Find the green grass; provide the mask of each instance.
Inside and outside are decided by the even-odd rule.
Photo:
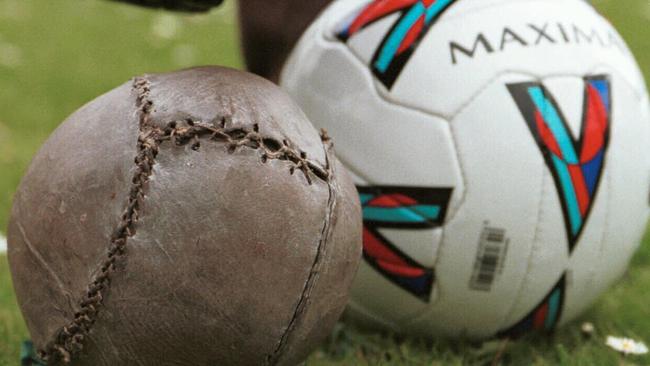
[[[650,233],[644,241],[643,249],[636,256],[628,273],[621,282],[608,292],[584,316],[559,330],[553,337],[531,336],[516,342],[508,343],[500,360],[503,365],[641,365],[650,365],[650,356],[622,358],[604,345],[606,335],[628,336],[635,339],[650,340],[650,294],[648,290],[650,283]],[[438,342],[430,343],[414,340],[403,340],[393,336],[368,333],[349,327],[340,326],[321,349],[314,353],[307,364],[311,366],[344,365],[491,365],[503,343],[499,342],[490,342],[480,345],[462,343]],[[589,339],[580,332],[580,327],[583,322],[592,322],[597,330]]]
[[[60,121],[87,101],[140,73],[164,71],[200,64],[217,64],[241,67],[232,0],[222,9],[200,16],[181,16],[95,0],[0,0],[0,228],[6,227],[13,192],[34,153]],[[620,363],[649,365],[650,357],[622,359],[603,345],[606,334],[623,335],[650,341],[650,240],[646,239],[627,276],[580,319],[550,338],[531,338],[508,344],[501,360],[503,364],[524,365],[615,365]],[[488,343],[481,347],[464,343],[426,342],[399,339],[394,336],[363,332],[348,326],[341,326],[333,334],[330,340],[311,356],[307,365],[433,365],[490,364],[500,344]],[[650,75],[650,5],[647,0],[600,0],[594,2],[619,29],[635,53],[646,75]],[[28,336],[14,299],[5,256],[0,256],[0,365],[17,365],[20,342]],[[586,340],[578,330],[581,321],[591,321],[597,326],[596,336]]]

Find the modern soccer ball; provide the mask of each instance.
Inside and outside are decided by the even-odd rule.
[[[643,235],[650,211],[650,116],[647,90],[634,58],[615,29],[584,0],[340,0],[333,3],[304,35],[283,71],[282,83],[316,125],[327,129],[336,142],[339,156],[356,178],[364,212],[364,258],[349,306],[351,314],[395,331],[419,335],[481,339],[497,336],[518,336],[533,330],[550,330],[575,318],[624,272]]]

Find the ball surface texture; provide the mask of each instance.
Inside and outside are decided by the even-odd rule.
[[[613,26],[583,0],[349,0],[339,0],[327,9],[304,35],[283,70],[282,83],[317,127],[326,128],[337,142],[338,156],[351,172],[359,189],[364,219],[364,259],[353,288],[350,315],[395,331],[421,335],[483,339],[497,336],[514,337],[536,330],[550,331],[581,314],[604,290],[621,277],[640,242],[648,221],[650,177],[650,117],[647,91],[635,59]]]
[[[328,137],[321,138],[297,106],[279,88],[257,76],[223,68],[207,67],[138,77],[91,102],[73,114],[53,133],[33,160],[16,194],[8,232],[8,253],[17,297],[35,344],[50,364],[103,365],[290,365],[300,362],[330,331],[346,305],[349,290],[361,256],[361,213],[354,185],[334,156]]]

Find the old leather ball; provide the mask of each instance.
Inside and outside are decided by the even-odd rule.
[[[318,134],[291,100],[275,86],[259,77],[224,68],[205,67],[164,74],[140,76],[87,104],[66,120],[51,136],[34,159],[16,192],[8,233],[10,265],[18,300],[36,347],[48,364],[95,365],[291,365],[302,361],[329,332],[341,314],[361,255],[361,213],[354,185],[334,155],[331,140]]]

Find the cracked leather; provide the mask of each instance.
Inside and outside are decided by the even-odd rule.
[[[36,347],[44,350],[75,317],[93,278],[97,276],[129,200],[142,129],[169,130],[169,122],[179,121],[178,131],[190,121],[199,121],[209,128],[225,120],[227,129],[257,130],[261,136],[286,143],[329,172],[326,177],[312,176],[311,183],[290,159],[262,159],[262,149],[243,145],[231,150],[224,141],[204,135],[198,144],[174,142],[169,136],[159,139],[156,158],[144,186],[136,221],[127,238],[124,255],[118,256],[107,288],[80,350],[72,359],[71,365],[292,365],[302,361],[331,330],[344,308],[361,253],[361,215],[356,191],[347,173],[298,108],[280,89],[260,78],[229,69],[206,67],[165,74],[143,76],[149,87],[145,127],[137,101],[142,91],[129,82],[87,104],[66,120],[44,144],[27,171],[16,194],[8,232],[10,266],[18,300]]]

